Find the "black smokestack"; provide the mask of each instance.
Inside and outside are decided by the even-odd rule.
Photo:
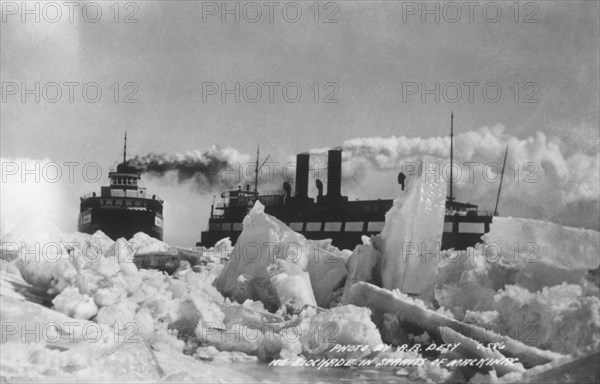
[[[306,199],[308,196],[309,165],[310,157],[308,153],[297,154],[296,171],[296,189],[295,196],[299,199]]]
[[[336,199],[341,197],[341,171],[342,155],[342,151],[337,149],[333,149],[328,151],[328,160],[327,183],[327,199]]]
[[[241,170],[247,157],[232,148],[218,148],[214,146],[204,152],[192,152],[185,155],[178,154],[172,155],[152,153],[144,156],[136,156],[128,162],[139,168],[144,173],[161,178],[171,172],[175,173],[178,182],[193,181],[196,187],[201,191],[212,191],[215,187],[234,186],[243,183]]]

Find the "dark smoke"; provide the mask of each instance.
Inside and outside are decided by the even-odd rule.
[[[217,187],[230,187],[239,183],[239,175],[237,170],[242,169],[243,165],[248,162],[249,156],[242,154],[235,149],[230,147],[221,148],[213,146],[204,152],[196,151],[185,154],[157,154],[153,153],[142,156],[137,156],[130,160],[131,164],[141,169],[143,173],[154,177],[163,178],[170,174],[174,174],[180,184],[191,180],[195,187],[202,191],[210,191]]]

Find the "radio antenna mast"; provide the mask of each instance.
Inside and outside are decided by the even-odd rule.
[[[453,121],[454,115],[453,117],[453,112],[451,112],[451,125],[450,142],[451,146],[450,147],[450,181],[449,200],[451,204],[453,200]]]
[[[495,207],[494,212],[494,216],[498,216],[498,207],[500,195],[503,179],[505,167],[507,156],[508,151],[508,147],[507,145],[503,162],[501,177],[499,185]]]
[[[127,142],[127,133],[125,130],[124,141],[124,146],[123,159],[123,163],[127,162],[126,161]]]
[[[259,167],[259,144],[257,147],[256,170],[255,168],[255,184],[254,193],[257,198],[258,196],[258,185],[259,173],[262,168],[267,161],[269,159],[270,155],[266,157],[262,164]]]

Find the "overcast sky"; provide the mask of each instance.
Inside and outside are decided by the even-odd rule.
[[[211,145],[230,146],[252,157],[259,143],[262,152],[282,162],[297,152],[339,145],[356,138],[401,136],[426,138],[447,135],[450,110],[455,112],[457,132],[476,131],[482,127],[504,126],[502,135],[525,140],[542,131],[569,159],[578,153],[592,158],[591,171],[597,170],[599,113],[599,3],[595,1],[547,1],[519,3],[518,14],[513,2],[499,2],[499,10],[479,2],[470,16],[468,7],[461,6],[462,14],[440,2],[440,21],[419,12],[421,2],[363,1],[320,3],[317,23],[314,2],[278,3],[269,22],[268,7],[262,5],[260,18],[255,24],[244,19],[256,17],[256,9],[240,1],[241,19],[236,23],[230,14],[223,24],[219,9],[213,14],[212,3],[188,1],[140,1],[126,9],[120,2],[119,22],[115,24],[113,2],[98,2],[103,14],[96,24],[82,19],[81,6],[75,10],[73,23],[68,21],[68,8],[62,7],[62,17],[55,24],[45,20],[56,16],[50,8],[37,24],[29,14],[23,24],[20,10],[4,6],[1,27],[1,154],[3,159],[45,159],[57,162],[96,162],[107,168],[120,158],[123,131],[128,130],[130,154],[164,153],[169,154],[208,149]],[[166,240],[189,245],[199,239],[199,231],[205,227],[212,194],[202,195],[191,186],[147,178],[145,184],[168,200],[165,209]],[[64,185],[65,203],[59,226],[67,230],[75,230],[80,194],[100,189],[100,183],[91,184],[79,179]],[[261,83],[263,94],[255,104],[228,94],[224,104],[218,89],[216,95],[203,94],[203,84],[214,83],[232,88],[236,84]],[[42,89],[51,82],[61,83],[62,99],[49,104],[44,97],[54,98],[53,87],[47,87],[38,104],[30,94],[23,103],[22,83],[32,89],[38,81]],[[84,100],[80,92],[84,84],[95,82],[102,88],[102,99],[94,103]],[[294,82],[303,91],[300,101],[290,102],[296,88],[288,88],[288,101],[282,95],[283,86]],[[422,95],[422,85],[434,90],[437,82],[441,88],[439,103],[432,94]],[[66,82],[78,82],[73,103],[69,103]],[[278,82],[270,103],[265,82]],[[137,103],[123,103],[123,99],[134,90]],[[134,11],[137,23],[124,23],[123,18]],[[471,101],[465,83],[476,83]],[[255,87],[247,86],[247,98],[255,98]],[[292,23],[297,8],[303,10],[299,21]],[[114,82],[119,83],[118,103],[114,99]],[[454,84],[459,84],[463,95],[458,98]],[[87,7],[88,17],[94,17],[95,8]],[[338,103],[323,102],[327,95]],[[235,8],[235,2],[227,2],[227,8]],[[13,96],[15,83],[20,87]],[[481,92],[487,83],[487,95]]]

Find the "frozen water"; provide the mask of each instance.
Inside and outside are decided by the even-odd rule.
[[[426,250],[430,252],[436,249],[440,249],[443,230],[447,187],[444,179],[439,177],[438,167],[441,160],[425,155],[422,160],[418,162],[416,173],[407,177],[405,192],[395,199],[393,207],[386,214],[385,224],[381,234],[383,244],[382,283],[384,288],[391,289],[400,289],[403,293],[423,295],[432,287],[437,271],[437,265],[434,259],[425,257]]]
[[[215,283],[220,292],[241,302],[247,299],[260,300],[269,308],[275,309],[287,302],[292,302],[316,306],[328,307],[335,290],[342,287],[347,271],[344,254],[326,242],[310,242],[300,234],[295,232],[277,219],[264,213],[264,207],[259,201],[244,220],[243,230],[225,266]]]
[[[343,303],[347,297],[349,288],[356,283],[362,281],[374,284],[375,276],[378,275],[376,268],[381,262],[382,256],[379,251],[370,246],[364,245],[358,245],[348,260],[348,268],[349,272],[346,281],[342,301]]]
[[[483,238],[487,243],[493,243],[499,247],[504,257],[510,252],[509,260],[514,259],[515,245],[519,248],[521,257],[517,262],[526,263],[539,261],[543,263],[561,268],[585,270],[596,269],[600,264],[600,232],[593,230],[574,228],[537,220],[507,217],[494,217],[490,230]]]
[[[86,294],[81,294],[77,288],[70,286],[65,289],[52,300],[55,309],[60,312],[64,313],[73,318],[88,320],[98,313],[98,308],[91,297]]]
[[[538,347],[571,354],[594,352],[600,348],[600,330],[598,288],[588,281],[587,270],[598,265],[597,232],[567,228],[530,220],[512,219],[522,233],[513,233],[509,219],[495,218],[491,239],[503,247],[526,240],[539,242],[539,263],[517,263],[505,257],[491,262],[480,246],[465,253],[443,252],[441,264],[421,263],[420,252],[405,254],[407,241],[430,251],[441,237],[445,188],[420,174],[409,179],[408,189],[388,214],[383,235],[367,239],[352,252],[335,248],[328,240],[310,241],[265,213],[259,202],[244,222],[244,231],[234,250],[227,238],[212,249],[193,249],[205,262],[170,276],[155,270],[136,269],[131,257],[144,250],[161,252],[173,250],[169,245],[141,234],[114,242],[99,231],[93,235],[54,233],[57,248],[50,255],[54,261],[36,259],[34,253],[1,265],[0,309],[3,322],[25,322],[30,329],[35,321],[45,325],[55,321],[59,326],[47,330],[52,335],[68,336],[72,331],[77,342],[50,346],[20,342],[20,333],[10,333],[2,345],[2,370],[3,377],[48,381],[75,380],[123,381],[130,380],[216,382],[229,380],[257,382],[267,378],[321,381],[327,376],[326,370],[280,371],[255,363],[276,358],[338,358],[342,355],[328,352],[335,343],[376,346],[401,325],[398,318],[372,313],[367,308],[350,305],[335,306],[345,280],[347,287],[362,281],[380,285],[383,273],[384,286],[400,286],[408,293],[426,295],[434,286],[439,314],[470,322],[493,325],[492,329]],[[461,382],[461,373],[428,364],[418,368],[400,370],[391,377],[397,381],[402,374],[410,382],[417,380],[441,381],[452,375]],[[110,336],[95,344],[82,343],[81,326],[71,330],[59,325],[71,321],[98,326]],[[135,324],[139,342],[132,347],[116,343],[108,325],[117,325],[121,333],[128,331],[127,324]],[[395,291],[392,295],[425,309],[430,305]],[[355,380],[359,370],[336,370],[331,379],[343,376]],[[420,353],[389,352],[381,357],[419,357]],[[32,303],[40,293],[47,298],[50,309]],[[98,246],[86,250],[84,259],[84,245],[92,242]],[[435,160],[424,158],[425,171]],[[376,377],[388,375],[381,370],[373,370]],[[498,380],[520,379],[509,374]],[[229,259],[225,267],[216,263]],[[79,245],[64,245],[73,240]]]
[[[304,334],[301,340],[311,353],[320,353],[336,358],[344,355],[331,350],[335,344],[346,345],[367,345],[372,348],[382,344],[381,336],[376,326],[371,320],[371,311],[367,308],[350,305],[342,305],[320,313],[313,317],[310,323],[309,332]]]

